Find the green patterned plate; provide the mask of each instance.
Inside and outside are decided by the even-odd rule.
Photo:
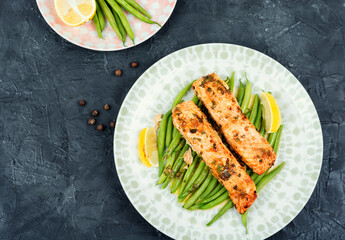
[[[151,225],[172,238],[185,240],[192,239],[264,239],[277,232],[285,226],[297,215],[307,202],[314,189],[319,175],[322,162],[323,144],[320,122],[314,106],[306,91],[296,78],[286,69],[276,61],[261,53],[245,47],[228,44],[204,44],[186,48],[171,54],[157,62],[151,67],[138,79],[129,92],[124,101],[118,115],[114,138],[114,154],[116,167],[120,181],[130,201],[137,210]],[[220,207],[202,211],[190,211],[183,209],[177,201],[176,195],[170,194],[169,188],[162,190],[160,186],[155,186],[157,179],[157,168],[146,168],[139,160],[137,145],[139,132],[143,127],[154,126],[153,119],[157,113],[166,112],[170,107],[175,96],[187,83],[211,72],[215,72],[223,79],[230,75],[232,71],[236,71],[237,79],[247,74],[248,78],[253,84],[253,93],[259,93],[262,89],[272,92],[280,107],[284,128],[277,163],[286,162],[284,169],[262,190],[250,210],[248,218],[248,236],[242,224],[240,216],[236,210],[232,209],[210,227],[205,226],[218,211]]]

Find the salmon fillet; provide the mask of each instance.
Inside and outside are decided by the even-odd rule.
[[[172,111],[173,124],[183,136],[192,148],[203,160],[210,169],[212,174],[227,190],[231,199],[236,207],[237,211],[242,214],[250,207],[257,197],[255,185],[253,181],[236,159],[226,147],[217,133],[212,127],[204,114],[192,101],[179,103]]]
[[[243,162],[247,164],[256,173],[260,175],[262,174],[273,165],[276,159],[276,155],[271,146],[267,141],[256,129],[246,116],[243,114],[237,101],[224,81],[223,81],[214,73],[212,73],[195,81],[192,87],[195,93],[208,110],[211,116],[220,127],[225,138],[229,144],[231,149],[237,153]]]

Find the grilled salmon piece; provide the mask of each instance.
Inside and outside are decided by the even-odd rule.
[[[178,104],[172,111],[173,123],[192,148],[204,161],[211,171],[211,172],[226,189],[229,193],[229,195],[239,213],[243,214],[252,204],[255,200],[257,196],[254,182],[223,143],[220,137],[207,120],[206,116],[201,111],[192,100]]]
[[[211,116],[220,127],[223,134],[230,146],[232,150],[236,152],[244,163],[246,163],[256,173],[261,175],[275,163],[276,155],[272,148],[265,138],[261,136],[254,126],[242,112],[240,107],[237,101],[224,81],[222,81],[214,72],[195,81],[192,87],[199,98],[208,110]]]

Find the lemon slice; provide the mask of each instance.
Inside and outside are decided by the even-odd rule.
[[[158,167],[159,160],[157,142],[157,137],[156,132],[154,127],[150,127],[148,128],[147,128],[145,136],[145,146],[146,156],[148,160],[153,167]]]
[[[277,132],[278,129],[281,124],[281,116],[280,112],[279,107],[274,97],[270,94],[266,92],[262,92],[260,95],[261,103],[263,107],[263,117],[265,120],[265,129],[267,133],[272,132]]]
[[[157,139],[156,132],[154,127],[150,127],[142,129],[139,135],[139,140],[138,144],[139,156],[142,163],[147,167],[158,167],[159,158],[158,156]]]
[[[57,14],[62,21],[66,24],[70,26],[78,26],[92,19],[96,11],[96,5],[95,0],[54,0],[54,4]]]
[[[147,128],[143,128],[145,129],[142,129],[139,135],[138,148],[139,153],[139,157],[141,161],[146,167],[150,167],[152,166],[148,160],[146,156],[145,141],[145,139]]]

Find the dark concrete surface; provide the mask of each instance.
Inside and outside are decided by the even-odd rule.
[[[112,148],[113,130],[107,127],[104,132],[98,132],[86,123],[92,109],[101,109],[106,102],[112,106],[108,112],[102,111],[97,121],[106,125],[116,117],[121,104],[131,86],[144,71],[159,59],[179,49],[200,43],[221,42],[238,44],[252,48],[271,56],[290,70],[301,82],[311,96],[321,120],[324,138],[324,156],[321,174],[316,188],[304,209],[289,225],[270,239],[345,239],[345,83],[345,43],[344,39],[345,1],[336,0],[286,1],[239,0],[235,1],[179,0],[175,10],[167,24],[153,38],[134,48],[118,52],[95,52],[75,46],[61,38],[46,24],[39,11],[34,0],[0,0],[0,234],[0,239],[168,239],[144,220],[130,204],[119,182],[114,165]],[[125,71],[122,77],[115,77],[113,72],[118,67]],[[136,70],[129,67],[130,61],[137,61],[141,64]],[[86,107],[78,107],[78,99],[86,99]]]

